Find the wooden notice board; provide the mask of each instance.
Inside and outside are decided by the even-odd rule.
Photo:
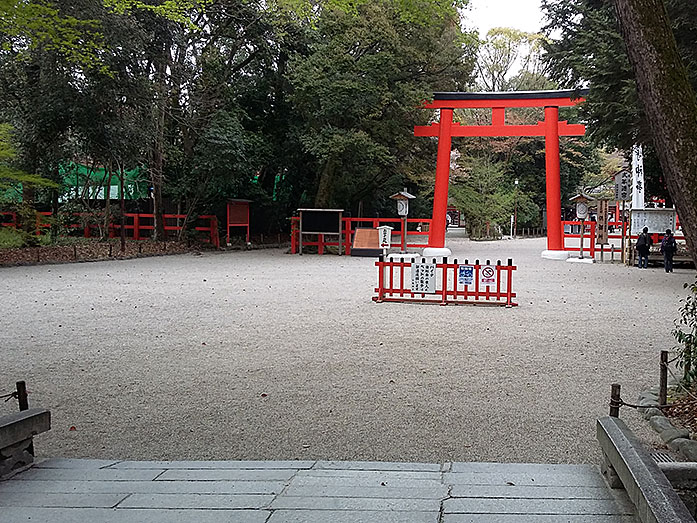
[[[343,209],[298,209],[300,225],[300,229],[299,254],[302,254],[303,242],[303,235],[312,234],[322,234],[337,235],[339,238],[339,255],[342,255],[342,249],[343,225],[342,221],[343,215]]]
[[[371,257],[378,256],[383,252],[380,248],[379,232],[377,229],[367,228],[356,228],[351,251],[351,256],[364,256]]]

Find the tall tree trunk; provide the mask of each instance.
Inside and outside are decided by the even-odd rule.
[[[164,174],[163,170],[164,160],[164,144],[165,116],[167,100],[166,72],[167,64],[168,46],[164,45],[160,62],[157,66],[157,97],[155,109],[155,134],[152,152],[151,181],[153,188],[153,207],[154,221],[153,240],[162,241],[166,240],[164,224],[164,213],[162,195],[162,187],[164,183]]]
[[[111,226],[111,213],[110,207],[111,191],[111,187],[113,172],[112,160],[110,159],[108,164],[107,183],[104,196],[105,198],[104,217],[103,226],[103,230],[101,235],[102,239],[109,237],[109,233]]]
[[[120,220],[120,250],[123,254],[126,249],[126,232],[125,223],[126,217],[124,185],[124,170],[123,166],[116,164],[119,171],[120,195],[120,211],[121,215]]]
[[[649,123],[653,140],[666,181],[668,189],[677,209],[691,256],[697,265],[697,101],[680,56],[664,4],[662,0],[614,0],[620,27],[636,77],[639,96]]]
[[[314,204],[316,208],[326,208],[329,204],[331,196],[331,188],[336,168],[336,163],[330,158],[326,163],[320,174],[318,186]]]

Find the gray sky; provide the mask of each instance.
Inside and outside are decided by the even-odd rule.
[[[477,28],[481,37],[485,36],[488,30],[494,27],[509,27],[528,32],[536,32],[540,30],[543,22],[540,10],[540,0],[470,0],[470,8],[465,11],[467,28]]]

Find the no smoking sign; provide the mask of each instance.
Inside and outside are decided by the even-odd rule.
[[[480,284],[486,286],[496,285],[496,270],[494,266],[488,265],[484,265],[486,266],[482,266],[480,274]]]

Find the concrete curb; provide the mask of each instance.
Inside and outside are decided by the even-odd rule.
[[[675,427],[671,422],[658,407],[658,387],[654,386],[640,393],[639,398],[639,411],[670,449],[674,451],[686,461],[693,462],[697,462],[697,441],[690,439],[689,430]],[[674,386],[674,383],[668,386]]]

